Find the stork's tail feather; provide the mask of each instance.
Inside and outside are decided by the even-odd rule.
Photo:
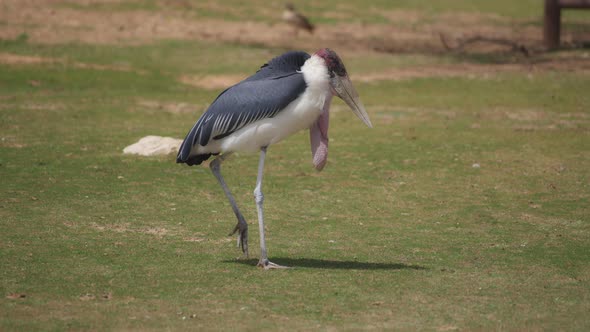
[[[186,158],[181,158],[180,153],[178,156],[176,160],[177,163],[185,163],[190,166],[197,165],[198,165],[210,158],[212,154],[210,153],[206,153],[208,154],[202,154],[190,156]]]
[[[197,165],[210,158],[211,154],[210,153],[191,155],[192,148],[195,143],[195,137],[197,133],[201,120],[199,120],[191,129],[188,133],[181,145],[177,154],[176,163],[185,163],[190,166]]]
[[[209,159],[212,154],[210,153],[199,154],[195,155],[191,155],[191,151],[194,143],[198,125],[200,120],[191,130],[187,135],[181,146],[180,146],[176,161],[178,163],[185,163],[190,166],[202,164],[201,163],[206,160]]]

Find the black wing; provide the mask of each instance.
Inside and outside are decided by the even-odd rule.
[[[199,119],[187,135],[179,150],[176,163],[198,164],[209,158],[211,154],[190,156],[191,148],[196,144],[206,146],[211,140],[220,139],[227,136],[249,124],[264,118],[273,117],[299,96],[306,89],[306,84],[300,71],[301,67],[310,56],[304,52],[289,52],[273,59],[261,67],[257,73],[222,92]]]

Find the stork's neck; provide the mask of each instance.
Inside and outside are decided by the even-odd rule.
[[[301,69],[305,81],[309,89],[324,95],[330,91],[330,85],[329,81],[330,77],[328,71],[327,66],[324,59],[314,54],[307,60],[305,62]]]

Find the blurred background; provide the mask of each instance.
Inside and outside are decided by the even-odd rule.
[[[57,0],[3,0],[0,4],[0,38],[7,40],[25,37],[32,43],[47,44],[82,43],[93,44],[137,45],[167,40],[203,41],[273,48],[314,50],[326,46],[336,48],[342,53],[360,52],[390,54],[404,54],[413,53],[440,54],[455,52],[471,54],[510,53],[515,57],[527,52],[533,55],[546,49],[543,39],[544,11],[546,4],[560,1],[525,0],[516,2],[505,0],[491,2],[458,0],[436,1],[375,1],[368,3],[349,1],[299,1],[295,3],[276,1],[238,1],[142,0],[81,0],[77,1]],[[590,40],[589,14],[586,10],[563,9],[562,14],[561,47],[568,49],[583,48]],[[568,0],[582,7],[589,5],[583,0]],[[314,30],[306,29],[304,22],[313,26]]]

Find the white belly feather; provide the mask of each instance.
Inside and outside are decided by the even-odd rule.
[[[325,96],[314,96],[307,91],[291,103],[283,110],[274,117],[260,120],[241,129],[229,136],[221,140],[220,148],[221,152],[236,151],[258,151],[262,147],[274,144],[299,131],[308,128],[316,121],[320,114],[325,100]]]

